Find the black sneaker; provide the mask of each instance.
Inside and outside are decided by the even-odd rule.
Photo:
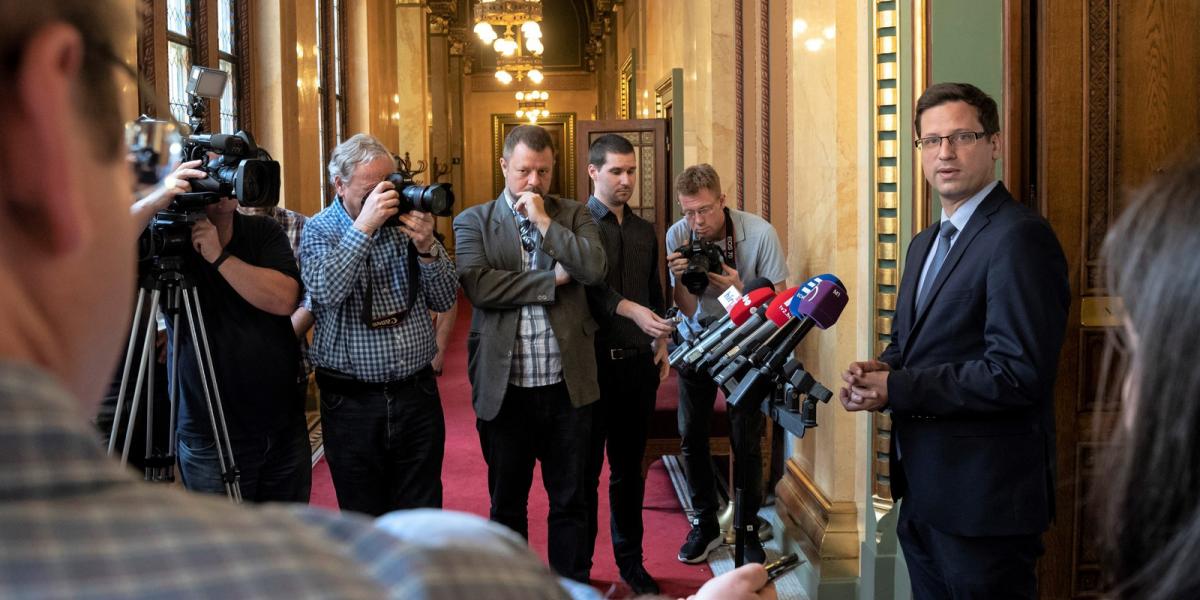
[[[630,569],[621,569],[621,577],[630,587],[636,595],[658,595],[661,589],[653,578],[646,570],[643,565],[639,564]]]
[[[697,519],[692,521],[692,527],[685,542],[681,547],[677,559],[688,564],[697,564],[705,561],[710,552],[723,543],[719,525],[715,522],[702,522]]]

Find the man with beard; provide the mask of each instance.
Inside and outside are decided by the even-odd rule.
[[[469,375],[482,450],[487,464],[492,519],[528,537],[527,503],[535,461],[540,460],[549,502],[548,553],[551,567],[563,576],[587,583],[590,575],[581,556],[587,542],[586,502],[583,485],[593,403],[599,398],[593,340],[597,325],[589,314],[584,285],[603,284],[606,262],[596,226],[583,204],[547,195],[554,166],[554,151],[549,134],[539,126],[518,126],[507,136],[500,165],[505,177],[505,188],[496,200],[465,209],[454,221],[458,272],[465,294],[475,308],[468,338]]]

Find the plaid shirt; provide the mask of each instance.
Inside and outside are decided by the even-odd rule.
[[[353,222],[339,199],[311,218],[304,230],[300,250],[300,262],[303,279],[309,294],[316,323],[310,358],[316,367],[334,370],[364,381],[381,382],[403,379],[429,364],[437,350],[434,330],[428,311],[443,312],[453,307],[457,292],[457,274],[444,249],[434,242],[438,260],[429,264],[419,263],[419,289],[411,307],[407,306],[409,281],[408,266],[409,238],[397,227],[382,227],[369,237],[353,227]],[[395,327],[372,329],[361,319],[369,277],[372,285],[372,319],[409,309],[406,317]]]
[[[279,206],[259,208],[244,207],[239,206],[238,211],[245,215],[270,217],[278,223],[284,230],[298,263],[299,261],[299,251],[302,232],[307,220],[305,215]],[[300,348],[300,369],[298,375],[298,382],[306,381],[313,370],[312,364],[308,356],[309,350],[308,337],[304,336],[299,340]],[[311,311],[311,300],[306,289],[298,307],[303,307]]]
[[[450,598],[545,599],[569,597],[558,581],[516,534],[476,517],[441,511],[394,512],[375,523],[363,517],[298,506],[273,505],[233,507],[223,498],[192,494],[173,486],[146,484],[105,456],[75,400],[48,375],[28,365],[0,362],[0,551],[0,597],[49,599],[150,598]],[[576,598],[598,598],[589,588],[564,583]]]
[[[554,384],[563,380],[560,348],[553,332],[545,305],[527,305],[521,306],[517,333],[514,343],[509,383],[518,387],[537,387]],[[533,258],[540,250],[541,235],[537,228],[530,228],[537,246],[534,252],[527,252],[522,248],[518,248],[522,257],[522,271],[533,269]],[[518,228],[527,218],[513,210],[514,222]],[[505,187],[505,196],[510,210],[516,201]]]

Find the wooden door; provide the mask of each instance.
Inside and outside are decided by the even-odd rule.
[[[1102,578],[1096,544],[1098,526],[1086,506],[1090,485],[1104,485],[1103,475],[1092,471],[1109,435],[1118,406],[1096,402],[1106,327],[1115,325],[1099,259],[1104,236],[1125,205],[1127,193],[1185,153],[1200,150],[1200,3],[1188,1],[1048,0],[1009,0],[1006,4],[1006,98],[1006,119],[1020,145],[1010,145],[1004,158],[1020,173],[1014,193],[1039,208],[1055,229],[1069,260],[1073,301],[1056,386],[1057,464],[1057,520],[1045,538],[1046,552],[1038,567],[1042,598],[1084,598],[1100,596]]]
[[[577,127],[575,160],[577,200],[586,203],[592,192],[593,187],[588,172],[588,148],[596,138],[609,133],[621,134],[633,144],[637,156],[638,180],[629,203],[630,208],[641,217],[654,224],[660,247],[660,278],[666,298],[670,298],[666,288],[665,249],[661,247],[665,240],[666,229],[670,226],[671,185],[668,129],[668,121],[664,119],[639,119],[629,120],[579,121]]]

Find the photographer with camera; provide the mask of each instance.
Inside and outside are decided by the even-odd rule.
[[[742,282],[761,277],[772,282],[777,292],[783,290],[787,272],[783,251],[772,225],[755,215],[726,207],[718,175],[712,165],[700,164],[686,168],[673,183],[684,217],[671,226],[666,235],[666,248],[675,250],[666,257],[671,274],[673,300],[685,316],[698,323],[714,320],[726,312],[716,298],[731,285],[742,292]],[[679,419],[681,447],[696,513],[689,534],[678,555],[680,562],[701,563],[723,540],[717,520],[718,503],[708,437],[718,387],[706,373],[679,372]],[[735,452],[734,476],[745,483],[743,515],[755,515],[761,502],[761,451],[759,441],[763,431],[764,418],[757,406],[746,403],[729,409],[731,444],[742,453]],[[745,556],[749,562],[765,562],[765,554],[756,534],[748,536]]]
[[[311,462],[302,404],[296,401],[295,384],[299,362],[298,349],[290,319],[300,296],[300,274],[284,231],[270,218],[239,214],[237,198],[225,197],[204,207],[203,216],[191,226],[191,250],[184,255],[184,270],[198,289],[217,381],[244,500],[307,502],[311,483]],[[177,425],[180,472],[184,485],[190,490],[225,494],[217,447],[204,396],[202,376],[188,327],[168,333],[182,336],[178,344],[181,400]]]
[[[377,138],[358,133],[335,148],[328,164],[329,179],[338,198],[309,221],[302,236],[300,261],[316,321],[310,357],[316,369],[326,453],[340,509],[375,515],[402,508],[442,507],[441,470],[445,436],[444,416],[431,362],[437,351],[429,310],[447,311],[456,300],[457,278],[453,265],[433,234],[433,212],[446,212],[449,207],[436,193],[447,193],[445,186],[418,186],[392,176],[397,167],[392,154]]]

